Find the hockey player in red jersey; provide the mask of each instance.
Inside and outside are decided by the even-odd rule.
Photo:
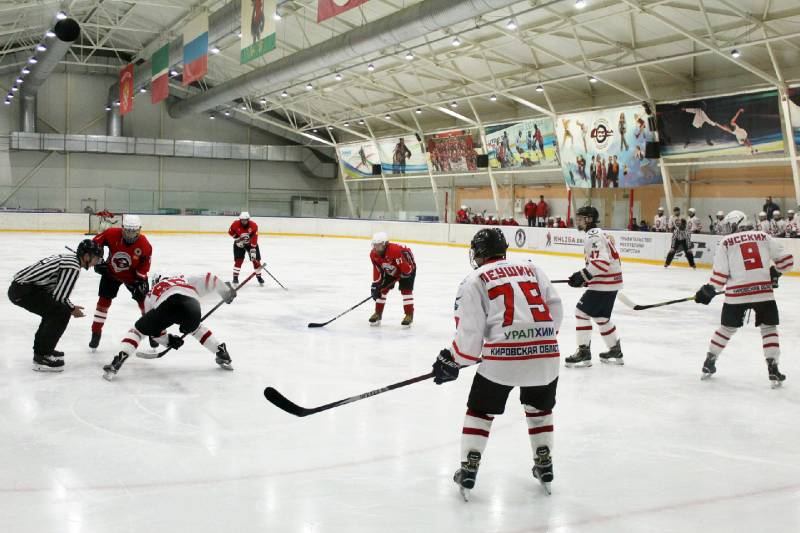
[[[726,235],[719,243],[716,250],[710,282],[699,289],[695,296],[695,303],[708,305],[716,294],[717,289],[725,289],[725,299],[721,315],[721,325],[712,336],[702,371],[702,379],[709,379],[716,371],[716,361],[730,339],[743,324],[746,312],[751,309],[755,314],[755,325],[760,328],[769,379],[773,388],[780,386],[786,377],[779,370],[780,347],[778,333],[779,315],[773,292],[782,273],[790,271],[793,265],[793,256],[785,252],[780,242],[762,231],[754,230],[746,215],[740,211],[732,211],[725,217]]]
[[[475,270],[464,279],[459,287],[455,302],[456,333],[450,349],[442,349],[433,366],[435,384],[439,384],[457,379],[460,367],[480,363],[469,394],[461,441],[461,467],[455,472],[454,479],[465,500],[475,484],[478,469],[495,416],[503,413],[508,396],[514,387],[520,387],[520,400],[525,411],[533,457],[533,476],[541,482],[549,495],[553,475],[551,454],[553,447],[553,415],[559,371],[559,349],[556,337],[563,317],[561,300],[545,273],[530,260],[506,260],[507,243],[500,228],[486,228],[477,232],[471,242],[471,260]]]
[[[373,267],[373,281],[371,285],[371,295],[376,302],[374,314],[368,319],[371,326],[380,326],[387,294],[397,282],[403,299],[403,304],[405,315],[401,323],[402,327],[410,327],[413,321],[414,309],[413,290],[416,273],[416,265],[412,252],[408,247],[394,243],[390,243],[386,233],[380,232],[373,235],[370,256]]]
[[[103,327],[113,300],[117,296],[120,286],[124,285],[138,305],[140,310],[144,313],[144,300],[149,288],[147,276],[151,265],[152,248],[148,240],[141,232],[141,221],[137,215],[124,215],[122,228],[112,227],[92,238],[101,248],[108,247],[109,253],[105,261],[95,266],[95,271],[101,275],[98,292],[99,297],[91,329],[91,338],[89,346],[94,351],[99,345]]]
[[[591,350],[592,320],[597,324],[608,351],[599,354],[602,362],[623,365],[623,357],[620,340],[611,316],[618,291],[622,290],[623,282],[620,258],[610,237],[597,225],[599,217],[598,210],[591,206],[583,206],[575,213],[578,230],[586,232],[584,243],[585,267],[571,275],[568,282],[571,287],[587,287],[576,307],[576,338],[578,347],[575,353],[564,360],[567,367],[591,367]]]
[[[239,219],[233,222],[229,229],[229,235],[234,238],[233,252],[234,258],[233,278],[231,283],[238,285],[240,272],[246,253],[251,261],[254,269],[259,271],[262,267],[260,248],[258,244],[258,225],[250,219],[249,213],[245,211],[239,215]],[[264,286],[264,280],[260,272],[255,276],[260,286]]]
[[[215,362],[224,370],[234,370],[225,344],[218,341],[209,329],[201,323],[201,313],[200,298],[211,293],[218,293],[226,303],[230,304],[236,296],[236,290],[228,283],[224,283],[211,273],[186,277],[182,275],[169,276],[165,275],[153,276],[153,288],[147,295],[145,302],[145,313],[126,334],[122,341],[117,354],[110,364],[104,366],[104,378],[110,381],[114,378],[127,358],[135,352],[144,336],[154,337],[160,345],[179,350],[184,341],[180,336],[169,334],[165,331],[171,326],[177,324],[181,333],[190,334],[203,346],[215,355]]]

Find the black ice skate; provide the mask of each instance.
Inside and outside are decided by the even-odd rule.
[[[453,479],[456,484],[459,485],[459,490],[464,500],[468,502],[470,490],[474,488],[481,457],[480,453],[476,451],[470,451],[467,456],[467,461],[461,463],[461,467],[455,472]]]
[[[104,372],[103,378],[108,381],[112,381],[114,377],[118,372],[125,361],[129,356],[129,355],[122,351],[116,356],[115,356],[111,363],[106,365],[103,368]]]
[[[232,361],[227,350],[225,343],[221,343],[218,347],[216,354],[215,362],[223,369],[228,370],[233,370]]]
[[[239,282],[238,274],[232,277],[232,284],[234,287],[238,286]]]
[[[551,495],[551,483],[554,479],[552,461],[549,448],[546,446],[542,446],[537,448],[534,460],[534,466],[532,470],[533,477],[539,481],[547,494]]]
[[[786,379],[786,376],[779,371],[777,362],[771,358],[766,360],[767,364],[769,377],[771,384],[771,388],[778,388],[782,386],[782,382]]]
[[[57,359],[62,361],[63,363],[64,357],[64,352],[56,350],[53,350],[51,354],[51,355]]]
[[[376,311],[369,319],[369,322],[371,326],[379,326],[381,322],[382,316],[382,314]]]
[[[257,275],[256,278],[260,286],[264,287],[264,280],[262,276],[261,275]]]
[[[624,365],[623,356],[620,341],[616,341],[618,342],[607,351],[599,354],[601,362],[611,364]]]
[[[406,313],[404,318],[401,322],[401,326],[404,328],[410,328],[413,321],[413,312],[411,313]]]
[[[89,347],[92,351],[96,351],[97,347],[98,348],[102,333],[100,332],[96,332],[92,331],[91,339],[89,343]]]
[[[716,362],[717,356],[709,352],[703,364],[701,380],[705,380],[710,379],[712,375],[716,373]]]
[[[565,359],[565,366],[570,367],[592,367],[590,346],[586,345],[579,345],[575,353]]]
[[[45,372],[63,372],[64,363],[63,359],[58,357],[54,354],[42,355],[37,355],[35,354],[33,358],[33,363],[32,368],[34,371]]]
[[[152,349],[159,347],[159,343],[156,341],[154,337],[149,337],[149,344]]]

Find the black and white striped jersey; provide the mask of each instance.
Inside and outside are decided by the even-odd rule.
[[[76,253],[66,253],[49,256],[20,271],[15,274],[13,281],[20,284],[30,284],[45,287],[52,293],[56,301],[63,303],[71,308],[75,306],[70,302],[69,297],[79,276],[81,266]]]

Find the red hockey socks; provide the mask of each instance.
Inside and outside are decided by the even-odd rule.
[[[238,279],[242,265],[244,260],[242,259],[237,259],[234,261],[233,276],[234,278]]]
[[[414,300],[412,291],[401,290],[401,294],[403,299],[403,306],[405,314],[413,314],[414,310]]]

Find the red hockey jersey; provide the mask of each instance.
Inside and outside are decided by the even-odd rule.
[[[231,225],[228,233],[235,239],[242,239],[245,244],[249,244],[255,247],[258,243],[258,226],[254,221],[250,220],[248,225],[244,226],[238,218]]]
[[[109,247],[109,253],[106,260],[109,266],[109,274],[115,279],[126,284],[131,284],[142,279],[146,279],[151,265],[152,248],[147,238],[142,234],[130,245],[123,240],[123,229],[118,227],[112,227],[95,236],[93,240],[101,247]]]
[[[382,273],[388,277],[396,280],[402,277],[410,277],[415,271],[416,267],[413,255],[411,251],[408,247],[394,243],[388,243],[384,255],[382,256],[376,253],[374,248],[369,255],[373,265],[373,281],[380,281],[382,277]]]

